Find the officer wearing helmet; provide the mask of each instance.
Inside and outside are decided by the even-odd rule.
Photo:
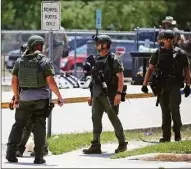
[[[92,78],[91,91],[91,96],[89,99],[88,103],[91,107],[92,104],[92,111],[93,133],[93,138],[90,148],[82,150],[84,154],[101,154],[102,152],[101,150],[100,137],[102,130],[102,117],[104,112],[106,112],[114,128],[117,139],[118,139],[119,145],[115,152],[116,153],[125,151],[127,148],[127,142],[125,142],[125,137],[123,127],[120,120],[118,116],[119,105],[121,101],[121,96],[123,87],[124,77],[123,72],[124,68],[120,60],[114,54],[110,52],[110,46],[112,42],[110,37],[106,35],[100,35],[98,36],[94,36],[93,38],[95,42],[95,47],[99,54],[95,57],[95,63],[99,70],[103,71],[104,76],[103,77],[107,85],[107,89],[108,97],[105,96],[102,86],[102,83],[98,77],[97,79],[98,70],[97,72],[94,68],[91,73]],[[107,98],[109,98],[109,104],[107,99]]]
[[[25,150],[26,145],[29,138],[31,134],[32,131],[33,133],[34,124],[34,120],[33,122],[32,118],[29,118],[25,127],[24,126],[22,137],[20,143],[18,144],[17,149],[16,156],[18,157],[22,157]],[[21,53],[23,54],[27,48],[28,46],[28,44],[26,43],[22,45],[20,49],[21,49]],[[14,108],[13,109],[14,102],[15,96],[14,98],[14,95],[9,105],[9,107],[12,111]],[[48,153],[48,144],[46,140],[46,143],[44,147],[44,155],[47,155]],[[35,152],[33,152],[32,151],[31,156],[34,156],[35,154]],[[17,112],[17,109],[16,110]]]
[[[172,16],[166,16],[164,20],[162,20],[162,29],[166,30],[170,30],[169,29],[173,31],[174,31],[174,45],[177,46],[181,47],[182,44],[187,42],[186,41],[186,40],[183,34],[182,35],[177,27],[177,23]]]
[[[157,91],[157,96],[161,107],[162,113],[162,138],[160,138],[159,142],[171,142],[171,118],[173,122],[174,141],[181,141],[181,128],[182,124],[181,120],[180,111],[181,97],[180,88],[184,88],[185,97],[188,97],[190,93],[190,75],[189,62],[187,56],[185,52],[179,48],[173,46],[174,34],[173,30],[164,30],[160,32],[160,36],[162,45],[151,57],[149,62],[149,66],[143,82],[142,90],[144,93],[148,93],[147,85],[152,74],[152,72],[157,82],[156,87],[158,90],[160,87],[160,91]],[[184,87],[184,80],[186,84]],[[184,71],[184,76],[182,75]]]
[[[23,128],[27,125],[28,119],[32,119],[34,124],[34,141],[35,145],[34,149],[35,153],[35,158],[34,163],[41,164],[46,162],[43,157],[44,153],[43,151],[44,149],[46,133],[46,117],[45,113],[47,109],[49,104],[50,94],[50,90],[52,90],[58,98],[60,107],[63,105],[63,100],[61,95],[57,87],[56,83],[54,79],[54,70],[52,62],[49,58],[42,54],[44,40],[41,36],[33,35],[28,40],[26,49],[22,56],[16,61],[12,71],[12,87],[15,99],[14,102],[14,108],[16,108],[15,118],[15,122],[12,127],[9,137],[7,146],[6,159],[10,162],[19,162],[16,156],[17,146],[22,138]],[[20,87],[20,92],[18,91]]]

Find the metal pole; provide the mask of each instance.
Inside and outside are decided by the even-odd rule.
[[[3,80],[5,83],[5,55],[3,55]]]
[[[96,28],[96,36],[100,35],[99,34],[99,29]],[[97,57],[98,54],[98,52],[95,47],[95,54]]]
[[[48,55],[51,60],[53,61],[53,32],[51,31],[49,31],[49,40],[48,38],[49,48]],[[51,113],[48,119],[48,122],[47,135],[48,138],[51,137],[51,133],[52,119],[52,113]],[[50,93],[50,99],[52,99],[52,90]]]
[[[99,29],[96,29],[96,35],[97,37],[99,33]]]
[[[156,31],[155,30],[156,28],[154,26],[154,36],[153,34],[154,38],[154,47],[152,48],[155,48],[156,44],[155,43]]]
[[[139,27],[137,27],[136,36],[137,34],[136,38],[137,44],[137,52],[139,48]]]
[[[77,42],[75,41],[77,41],[76,37],[76,33],[75,31],[75,35],[74,46],[75,49],[74,54],[74,76],[76,76],[76,54],[77,56],[76,52],[77,46]]]
[[[22,38],[21,33],[20,31],[19,36],[20,48],[21,50],[22,41]],[[20,57],[21,55],[21,51],[20,49]]]

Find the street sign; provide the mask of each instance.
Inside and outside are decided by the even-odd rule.
[[[53,2],[47,1],[43,1],[41,4],[41,29],[44,30],[60,30],[61,22],[61,7],[60,2]]]
[[[102,10],[98,9],[96,11],[96,29],[101,29],[101,22],[102,18],[101,11]]]
[[[117,46],[116,49],[116,54],[118,57],[122,57],[125,53],[126,51],[125,47],[121,46]]]

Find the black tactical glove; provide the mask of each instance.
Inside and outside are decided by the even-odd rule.
[[[13,104],[14,105],[15,96],[13,96],[11,102],[9,104],[9,108],[10,110],[14,110]]]
[[[148,90],[147,86],[143,85],[141,89],[143,91],[141,92],[148,93]]]
[[[190,86],[186,85],[183,91],[184,91],[185,95],[185,97],[188,97],[190,94]]]

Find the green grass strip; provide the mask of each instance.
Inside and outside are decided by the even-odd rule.
[[[128,151],[121,153],[116,154],[111,157],[111,158],[115,159],[119,158],[123,158],[131,156],[146,154],[153,153],[169,153],[186,154],[190,154],[191,152],[191,140],[187,140],[187,141],[176,142],[166,143],[162,143],[154,145],[152,145],[129,151]]]
[[[90,146],[90,143],[92,139],[92,133],[72,133],[68,134],[54,135],[52,137],[48,139],[49,147],[50,151],[55,155],[64,153]],[[140,141],[139,137],[140,138],[141,137],[147,140],[155,140],[155,141],[159,140],[159,139],[161,135],[161,129],[150,129],[146,130],[144,129],[142,130],[131,130],[125,131],[125,136],[126,134],[127,141]],[[115,135],[114,132],[103,132],[101,135],[101,142],[102,144],[107,143],[117,143],[117,140]],[[187,140],[191,138],[191,132],[190,127],[184,127],[182,131],[182,135],[185,140]],[[155,148],[156,147],[152,147],[151,149]],[[123,156],[123,155],[124,154],[120,155]],[[139,150],[142,151],[144,150]]]

